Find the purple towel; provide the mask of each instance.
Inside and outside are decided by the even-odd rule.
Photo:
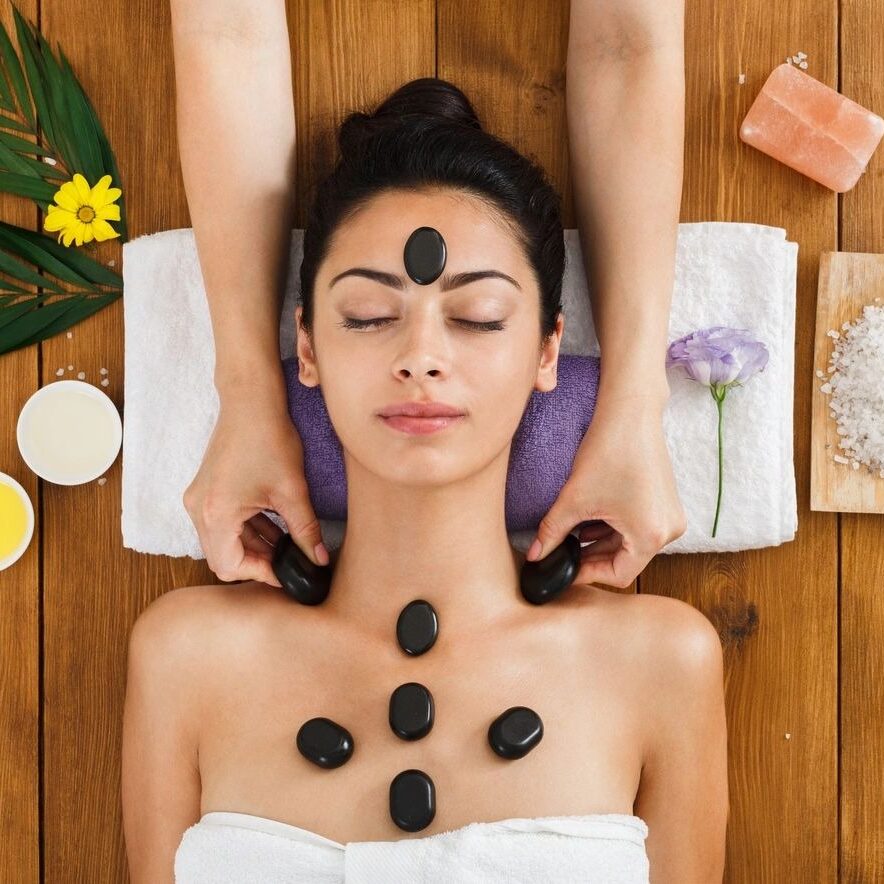
[[[533,391],[513,439],[508,467],[505,501],[506,531],[534,530],[554,502],[570,474],[576,452],[591,421],[596,402],[600,372],[600,358],[593,356],[559,354],[557,384],[554,390],[544,393]],[[302,441],[305,471],[312,505],[319,519],[342,521],[347,519],[346,479],[341,445],[331,423],[320,387],[307,387],[299,381],[297,356],[282,360],[286,381],[289,413]]]

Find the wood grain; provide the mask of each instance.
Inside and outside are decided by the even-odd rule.
[[[39,880],[40,856],[41,618],[41,553],[42,513],[39,497],[40,481],[21,459],[16,439],[16,421],[22,406],[39,385],[39,347],[34,345],[0,356],[0,470],[15,478],[25,489],[33,504],[35,523],[31,543],[20,559],[10,568],[0,572],[0,845],[0,880],[14,880],[13,871],[23,881]],[[2,193],[0,197],[0,216],[4,221],[31,229],[36,227],[38,211],[33,202]],[[12,9],[4,2],[0,17],[13,45],[17,45]],[[24,0],[16,5],[24,17],[35,22],[38,0]]]
[[[716,3],[687,0],[685,181],[681,221],[750,221],[784,227],[800,246],[795,354],[794,446],[800,527],[793,543],[739,553],[658,556],[637,580],[638,591],[673,595],[699,607],[716,625],[725,647],[731,794],[726,880],[730,882],[835,882],[863,882],[872,882],[884,866],[884,816],[879,787],[884,778],[884,651],[879,637],[884,633],[884,520],[874,515],[814,511],[809,506],[816,294],[820,255],[832,251],[884,252],[884,151],[878,150],[856,188],[841,197],[739,141],[738,126],[771,69],[799,49],[808,53],[808,73],[879,113],[884,109],[884,7],[873,0],[795,0],[782,4],[745,0]],[[17,478],[31,494],[37,517],[34,540],[23,558],[0,576],[0,763],[0,881],[127,881],[119,795],[119,750],[128,633],[137,614],[154,598],[175,586],[218,582],[203,561],[143,555],[121,547],[119,460],[108,473],[108,484],[62,487],[39,481],[21,461],[14,439],[15,416],[28,396],[70,362],[96,383],[100,366],[109,369],[107,392],[124,414],[122,302],[49,341],[0,358],[1,468]],[[574,226],[563,97],[568,0],[468,2],[464,0],[287,0],[298,128],[297,226],[303,227],[312,187],[334,162],[336,126],[349,110],[371,106],[408,79],[435,74],[462,86],[487,126],[541,162],[562,194],[565,226]],[[131,237],[190,224],[177,154],[170,22],[166,0],[17,0],[17,5],[71,60],[107,129],[124,177]],[[34,204],[0,195],[2,218],[39,229]],[[99,243],[95,255],[120,263],[120,243]],[[0,13],[11,31],[10,3]]]
[[[841,880],[847,884],[863,884],[881,879],[884,868],[884,803],[881,786],[884,781],[884,651],[884,631],[884,519],[879,515],[844,513],[838,515],[841,558],[840,617],[840,648],[841,772],[839,800]],[[880,114],[884,108],[884,6],[876,0],[850,0],[842,3],[841,56],[841,88],[845,95]],[[884,253],[884,152],[879,145],[858,185],[839,198],[842,224],[839,248],[847,251]]]
[[[837,0],[775,4],[751,0],[721,4],[689,0],[686,10],[686,136],[682,221],[746,221],[785,227],[788,239],[799,242],[796,321],[794,407],[794,449],[799,525],[795,540],[777,547],[722,554],[658,555],[639,578],[639,591],[673,595],[700,608],[718,628],[725,654],[731,801],[725,879],[734,882],[829,882],[837,880],[838,721],[837,716],[837,516],[809,511],[809,468],[810,386],[817,270],[820,251],[837,249],[837,202],[835,194],[739,140],[739,125],[773,67],[800,50],[808,53],[808,73],[835,88],[838,84]]]
[[[813,380],[812,430],[811,509],[840,512],[884,513],[884,480],[876,472],[862,463],[855,470],[851,464],[835,461],[833,455],[854,460],[848,452],[840,448],[837,422],[830,414],[830,396],[822,388],[826,385],[825,378]],[[864,305],[880,306],[884,310],[884,254],[843,252],[823,252],[820,259],[816,323],[814,373],[821,370],[827,376],[832,353],[836,344],[828,332],[837,331],[843,340],[847,332],[841,326],[848,321],[852,325],[862,318]]]

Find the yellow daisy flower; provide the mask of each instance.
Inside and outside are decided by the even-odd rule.
[[[64,182],[54,195],[56,205],[50,204],[44,222],[44,229],[48,231],[60,231],[58,239],[59,243],[64,239],[64,245],[68,247],[73,239],[78,247],[94,239],[98,242],[120,236],[107,222],[111,220],[120,220],[120,207],[114,202],[122,193],[120,188],[110,187],[111,175],[104,175],[91,190],[83,174],[74,173],[72,181]]]

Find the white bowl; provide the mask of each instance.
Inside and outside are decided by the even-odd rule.
[[[65,380],[50,383],[35,391],[23,406],[17,422],[17,440],[20,453],[31,470],[45,480],[61,485],[77,485],[86,483],[102,475],[115,461],[122,445],[122,422],[118,411],[112,400],[94,385],[77,380]],[[53,420],[51,414],[42,413],[43,432],[52,433],[54,439],[67,440],[81,449],[85,445],[96,443],[105,454],[89,469],[62,471],[57,464],[47,460],[45,454],[30,445],[24,429],[42,407],[51,405],[51,398],[72,389],[94,400],[107,419],[98,424],[94,410],[90,415],[88,409],[77,414],[76,397],[67,401],[75,404],[69,409],[58,408],[58,420]]]
[[[0,471],[0,483],[11,488],[21,500],[26,512],[26,525],[25,532],[19,544],[6,556],[0,559],[0,571],[9,567],[21,557],[27,548],[32,538],[34,529],[34,512],[32,503],[25,489],[12,477]]]

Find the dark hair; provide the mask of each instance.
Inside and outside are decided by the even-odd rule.
[[[554,332],[557,315],[562,310],[561,293],[565,264],[565,253],[558,195],[547,181],[541,168],[506,142],[483,129],[466,95],[457,87],[444,79],[425,77],[409,81],[390,95],[373,113],[351,112],[339,127],[338,140],[341,155],[333,171],[319,183],[309,210],[304,236],[300,281],[301,322],[308,334],[312,331],[314,286],[318,268],[326,256],[335,230],[379,193],[394,190],[422,190],[439,187],[464,191],[485,201],[512,230],[533,269],[540,293],[540,322],[542,343]]]

